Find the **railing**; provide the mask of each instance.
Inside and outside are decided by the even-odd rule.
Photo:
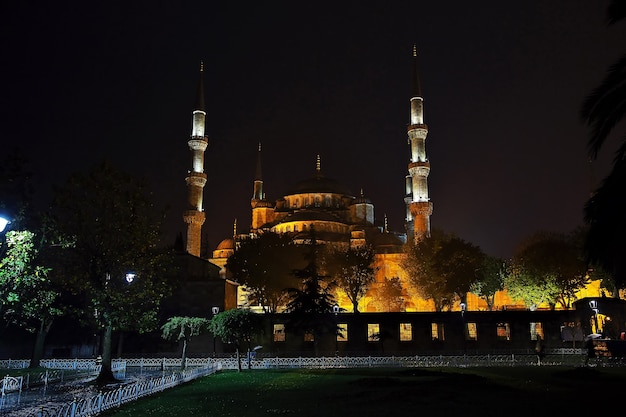
[[[20,415],[27,417],[73,417],[94,416],[104,411],[152,394],[219,371],[221,367],[215,366],[195,368],[153,378],[140,380],[133,383],[125,384],[114,390],[103,392],[87,398],[77,399],[71,402],[41,406],[34,410],[21,412]]]
[[[7,375],[0,380],[0,387],[1,395],[3,396],[9,393],[19,391],[21,392],[23,387],[23,376],[13,377]]]

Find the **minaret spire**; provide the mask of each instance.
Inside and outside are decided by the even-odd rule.
[[[273,221],[274,218],[273,213],[273,207],[271,203],[266,200],[265,193],[263,190],[264,183],[262,178],[261,159],[261,143],[259,142],[258,146],[256,170],[253,188],[253,195],[251,200],[252,214],[252,219],[250,231],[254,233],[263,228],[263,226]]]
[[[258,147],[256,167],[256,171],[253,190],[252,207],[255,208],[255,201],[258,202],[264,198],[263,191],[263,184],[261,162],[261,142],[259,142]]]
[[[429,197],[427,181],[430,170],[430,164],[426,155],[425,143],[428,132],[428,128],[424,121],[424,107],[417,61],[417,47],[413,45],[413,57],[414,63],[411,95],[410,100],[410,122],[407,130],[410,149],[410,162],[408,166],[408,175],[405,179],[405,186],[406,190],[405,201],[407,205],[406,219],[407,233],[412,234],[415,241],[430,236],[430,216],[433,210],[433,205]]]
[[[208,145],[208,139],[205,135],[205,125],[206,113],[204,107],[204,101],[203,64],[201,61],[200,68],[200,76],[199,80],[195,107],[192,113],[192,128],[191,137],[188,143],[192,158],[192,166],[185,180],[188,188],[188,208],[183,214],[184,221],[187,225],[187,232],[186,251],[191,254],[196,256],[200,256],[201,244],[201,228],[205,221],[205,214],[203,210],[203,189],[207,181],[207,176],[204,172],[204,153]]]

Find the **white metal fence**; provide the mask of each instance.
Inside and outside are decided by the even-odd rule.
[[[220,370],[219,365],[205,367],[200,367],[176,372],[158,377],[142,379],[132,383],[124,384],[113,390],[100,392],[96,395],[85,398],[76,399],[70,402],[51,404],[37,407],[33,410],[20,411],[20,416],[27,417],[84,417],[97,415],[104,411],[152,394],[165,390],[200,377],[214,373]]]

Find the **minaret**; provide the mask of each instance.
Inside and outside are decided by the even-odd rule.
[[[253,195],[251,200],[252,214],[251,232],[255,233],[265,225],[273,221],[274,219],[274,209],[271,203],[266,200],[263,190],[263,184],[261,164],[261,143],[259,143],[258,148],[256,171],[253,189]]]
[[[204,153],[208,145],[208,139],[205,135],[205,121],[206,115],[204,101],[203,64],[201,61],[200,70],[200,77],[199,81],[195,108],[192,113],[192,128],[191,137],[188,143],[192,158],[192,168],[189,172],[185,180],[188,188],[188,208],[183,214],[184,221],[187,225],[186,251],[190,254],[200,257],[201,248],[201,228],[205,221],[205,214],[203,210],[203,189],[207,181],[207,176],[204,172]]]
[[[258,147],[256,171],[253,188],[253,196],[251,200],[251,205],[254,209],[263,198],[263,184],[261,164],[261,144],[259,141]]]
[[[433,211],[433,205],[429,199],[427,179],[430,171],[430,164],[426,156],[425,141],[429,130],[424,122],[424,108],[417,62],[417,52],[415,44],[413,48],[414,70],[412,91],[410,101],[410,123],[407,129],[410,148],[410,161],[408,168],[409,175],[405,181],[407,190],[405,200],[407,204],[407,229],[412,229],[415,242],[423,237],[430,237],[430,216]]]

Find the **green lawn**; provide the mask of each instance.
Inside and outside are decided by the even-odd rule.
[[[122,406],[101,415],[109,417],[185,416],[240,417],[287,415],[302,417],[313,416],[416,416],[420,415],[435,416],[545,416],[549,414],[567,416],[590,412],[603,413],[616,408],[622,411],[624,390],[626,386],[626,368],[610,368],[558,367],[537,367],[442,368],[344,369],[309,370],[305,369],[281,370],[224,371]]]

